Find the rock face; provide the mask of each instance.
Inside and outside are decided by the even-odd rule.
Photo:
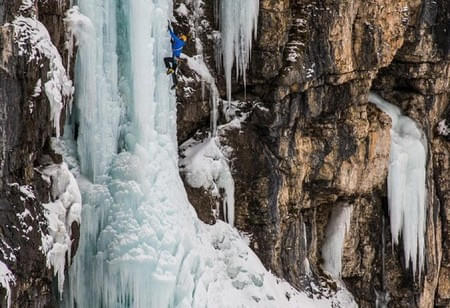
[[[52,77],[50,73],[55,62],[43,53],[38,52],[31,56],[34,47],[31,40],[25,39],[20,47],[14,24],[18,17],[29,18],[39,20],[49,31],[52,41],[62,55],[64,51],[64,13],[69,5],[69,1],[29,1],[9,0],[0,2],[0,163],[0,262],[4,263],[16,278],[10,282],[11,293],[9,297],[12,307],[46,307],[55,306],[56,294],[52,267],[48,266],[43,246],[43,238],[49,234],[47,221],[44,216],[43,204],[52,201],[50,196],[51,184],[42,175],[42,168],[48,165],[61,162],[61,157],[51,149],[51,138],[55,133],[52,111],[45,89],[46,84]],[[6,307],[6,289],[0,288],[1,307]],[[79,239],[74,228],[73,235],[74,249]],[[70,98],[64,96],[62,104],[67,104]],[[61,119],[63,124],[65,111],[63,107]],[[67,53],[63,62],[67,63]]]
[[[450,3],[444,0],[359,1],[316,1],[260,0],[258,37],[253,50],[246,90],[240,80],[233,81],[233,98],[240,101],[241,112],[249,113],[240,128],[219,130],[220,141],[232,149],[228,154],[234,179],[236,206],[235,223],[237,228],[251,235],[251,245],[267,267],[300,289],[308,289],[312,280],[324,281],[322,248],[333,209],[340,207],[352,207],[352,214],[343,249],[341,276],[361,307],[373,307],[382,294],[389,293],[389,307],[429,307],[450,305],[449,228],[450,207],[449,190],[450,138],[438,128],[440,122],[449,124],[450,60]],[[426,263],[422,276],[413,277],[411,270],[406,268],[402,247],[392,245],[390,232],[386,182],[390,143],[390,118],[368,102],[367,95],[371,89],[403,109],[405,114],[416,120],[428,139]],[[185,53],[191,56],[203,52],[203,58],[214,75],[222,98],[226,92],[223,77],[215,64],[216,27],[214,3],[176,0],[177,31],[189,33],[190,41],[200,40],[203,45],[202,51],[189,44]],[[179,143],[191,137],[198,138],[208,130],[209,120],[208,95],[202,96],[201,78],[181,64],[184,85],[178,88],[179,106]],[[200,218],[209,223],[214,223],[217,198],[212,197],[203,189],[192,188],[186,183],[190,199]],[[226,124],[226,115],[222,112],[219,123]],[[185,87],[189,87],[189,97],[185,96]]]

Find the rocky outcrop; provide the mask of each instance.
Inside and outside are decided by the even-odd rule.
[[[239,128],[220,131],[221,142],[232,148],[229,156],[236,189],[236,227],[252,236],[251,245],[267,267],[300,289],[309,289],[311,281],[328,279],[322,268],[323,260],[321,249],[326,238],[326,232],[334,207],[352,207],[350,227],[344,241],[341,276],[361,307],[374,307],[383,294],[390,293],[389,307],[428,307],[449,305],[449,232],[449,139],[438,131],[438,124],[448,116],[450,55],[450,8],[446,1],[421,1],[415,0],[393,1],[280,1],[260,0],[258,40],[254,49],[246,90],[238,79],[233,81],[233,98],[241,100],[241,112],[248,113],[247,120]],[[419,123],[428,139],[426,265],[423,275],[413,277],[411,270],[406,268],[402,247],[392,246],[390,233],[386,182],[390,143],[390,118],[368,103],[367,96],[371,89],[377,91]],[[214,17],[214,8],[210,3],[201,7],[203,14],[195,15],[195,2],[178,0],[176,6],[178,31],[189,32],[192,40],[199,39],[203,45],[203,57],[214,74],[222,97],[225,93],[223,78],[217,69],[213,49],[217,42],[214,35],[205,36],[218,30]],[[179,138],[180,144],[199,131],[208,131],[209,104],[201,95],[201,79],[182,65],[182,73],[189,78],[190,98],[180,98],[179,119]],[[200,217],[209,223],[215,223],[211,212],[217,201],[205,191],[188,187],[189,196]],[[191,55],[200,53],[191,45],[186,52]],[[179,8],[185,4],[189,13],[184,16]],[[183,97],[185,88],[179,86],[178,97]],[[222,113],[221,124],[227,123],[226,116]]]
[[[40,21],[49,32],[52,42],[64,57],[63,62],[66,67],[67,59],[64,43],[64,13],[69,5],[69,1],[16,1],[0,1],[0,141],[0,257],[0,261],[8,267],[15,277],[10,283],[11,293],[9,297],[12,307],[45,307],[54,306],[57,293],[53,271],[45,255],[44,239],[49,233],[47,221],[45,217],[43,204],[52,201],[51,184],[42,173],[44,167],[50,164],[61,163],[62,159],[51,149],[51,137],[55,135],[55,124],[53,110],[49,100],[46,86],[48,81],[54,78],[56,59],[51,57],[41,50],[35,48],[32,34],[42,42],[46,37],[32,28],[27,28],[26,22],[22,23],[18,22],[18,18],[27,18]],[[61,92],[63,105],[69,103],[70,97]],[[0,287],[0,298],[5,299],[6,290]],[[78,239],[75,228],[73,234],[74,248]],[[60,120],[64,124],[64,107]],[[6,308],[6,301],[1,301],[0,306]],[[24,27],[18,32],[17,27]]]

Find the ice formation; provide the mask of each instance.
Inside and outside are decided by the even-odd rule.
[[[219,15],[217,18],[220,24],[221,38],[221,58],[225,75],[227,91],[227,100],[231,102],[231,82],[233,65],[235,68],[236,74],[236,78],[242,77],[244,82],[244,87],[246,84],[246,71],[250,61],[253,39],[257,34],[257,30],[259,11],[259,0],[235,0],[219,1],[215,0],[216,11]]]
[[[70,161],[73,170],[80,170],[78,181],[83,197],[83,207],[80,246],[70,271],[70,280],[66,287],[64,302],[65,307],[146,307],[279,307],[327,307],[334,305],[349,307],[355,304],[347,292],[341,291],[332,299],[310,298],[268,272],[237,231],[229,225],[219,221],[215,226],[205,225],[199,220],[188,200],[178,169],[178,148],[176,134],[176,98],[170,94],[171,78],[166,75],[163,60],[170,52],[170,41],[166,28],[173,9],[171,0],[102,1],[78,0],[80,11],[92,20],[93,30],[82,33],[77,60],[77,108],[71,121],[79,124],[78,140],[71,140],[71,136],[65,136],[65,160]],[[64,130],[68,133],[76,129],[74,125]],[[79,159],[80,167],[76,166],[75,155]]]
[[[67,76],[66,71],[62,63],[61,57],[57,49],[52,42],[46,27],[35,18],[31,17],[17,16],[12,23],[14,27],[14,35],[16,43],[19,48],[19,55],[26,57],[28,62],[38,61],[44,57],[49,60],[49,65],[48,80],[44,85],[45,93],[50,103],[51,111],[50,116],[55,128],[57,137],[60,133],[60,116],[65,102],[69,103],[69,110],[72,100],[73,88],[71,80]],[[26,6],[34,4],[30,1],[26,1],[22,4]]]
[[[326,229],[326,237],[325,242],[322,247],[322,256],[324,261],[322,265],[323,269],[327,272],[334,278],[339,279],[341,275],[342,263],[342,256],[345,237],[350,225],[352,210],[352,206],[336,206],[333,210]]]
[[[11,271],[9,269],[4,263],[0,261],[0,286],[6,290],[6,298],[7,308],[11,307],[11,297],[10,299],[11,293],[11,284],[15,284],[15,278]]]
[[[215,80],[208,68],[204,62],[202,56],[198,56],[190,57],[182,53],[182,58],[186,59],[188,64],[189,68],[196,72],[209,86],[210,92],[211,108],[210,125],[210,129],[212,137],[215,137],[217,133],[218,108],[219,96],[219,92],[217,88]]]
[[[43,177],[51,186],[51,202],[43,204],[44,210],[44,215],[48,223],[48,234],[44,235],[42,239],[42,249],[47,258],[47,268],[53,267],[54,275],[58,277],[58,291],[62,294],[64,282],[64,273],[67,255],[69,265],[70,264],[71,248],[71,227],[73,222],[80,223],[81,213],[81,196],[77,182],[65,163],[59,165],[50,165],[43,170]]]
[[[198,141],[190,139],[182,145],[181,150],[185,157],[181,160],[180,164],[188,182],[192,187],[197,188],[202,187],[212,192],[212,196],[221,196],[221,190],[224,190],[223,205],[223,211],[225,219],[230,225],[234,225],[234,181],[226,158],[223,154],[219,144],[217,138],[208,138],[202,141]],[[219,213],[218,208],[216,213]]]
[[[402,236],[405,259],[407,268],[411,265],[414,276],[418,270],[419,276],[424,266],[424,249],[426,218],[426,174],[427,142],[423,133],[412,119],[403,115],[399,108],[389,103],[374,93],[370,93],[368,100],[390,116],[392,120],[391,137],[391,143],[388,178],[388,199],[392,240],[394,244],[398,244],[400,235]]]

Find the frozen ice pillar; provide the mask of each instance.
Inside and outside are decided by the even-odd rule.
[[[403,241],[403,246],[407,269],[412,264],[413,275],[419,270],[419,276],[424,266],[424,249],[426,217],[426,170],[427,148],[426,138],[415,122],[411,118],[404,116],[399,108],[386,101],[374,93],[369,93],[369,101],[375,105],[392,118],[391,139],[388,179],[388,197],[391,232],[393,243],[397,245],[401,234]]]
[[[324,262],[322,266],[324,270],[328,272],[334,279],[339,279],[341,275],[342,265],[342,256],[344,247],[345,237],[350,225],[351,217],[353,209],[351,206],[338,206],[333,209],[326,231],[326,238],[321,251]]]

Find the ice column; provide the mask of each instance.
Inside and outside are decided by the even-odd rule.
[[[369,100],[392,118],[391,139],[391,144],[388,179],[388,199],[392,240],[394,244],[398,244],[400,235],[402,235],[404,252],[407,268],[412,265],[413,275],[417,271],[422,272],[424,264],[424,243],[426,219],[426,172],[427,146],[426,138],[423,133],[412,119],[402,114],[399,108],[389,103],[374,93],[370,93]]]
[[[81,172],[95,183],[101,182],[117,150],[117,143],[119,131],[120,110],[121,106],[118,91],[118,72],[116,48],[117,44],[116,31],[116,13],[114,1],[100,1],[102,2],[79,0],[79,8],[89,19],[77,13],[71,13],[66,20],[72,27],[72,32],[78,35],[77,39],[81,46],[78,53],[76,64],[76,92],[77,102],[75,110],[79,127],[78,144],[78,153],[80,160]]]
[[[331,274],[332,278],[340,278],[342,266],[342,256],[344,243],[346,234],[350,225],[350,221],[352,212],[352,207],[348,207],[339,206],[333,209],[326,231],[326,239],[322,249],[322,256],[324,260],[323,265],[324,270]]]
[[[256,37],[259,11],[259,0],[222,0],[214,3],[219,6],[219,19],[221,35],[221,49],[223,65],[226,80],[227,94],[227,100],[231,102],[231,76],[233,67],[235,64],[236,78],[242,77],[245,85],[246,83],[246,73],[251,55],[253,37]]]

